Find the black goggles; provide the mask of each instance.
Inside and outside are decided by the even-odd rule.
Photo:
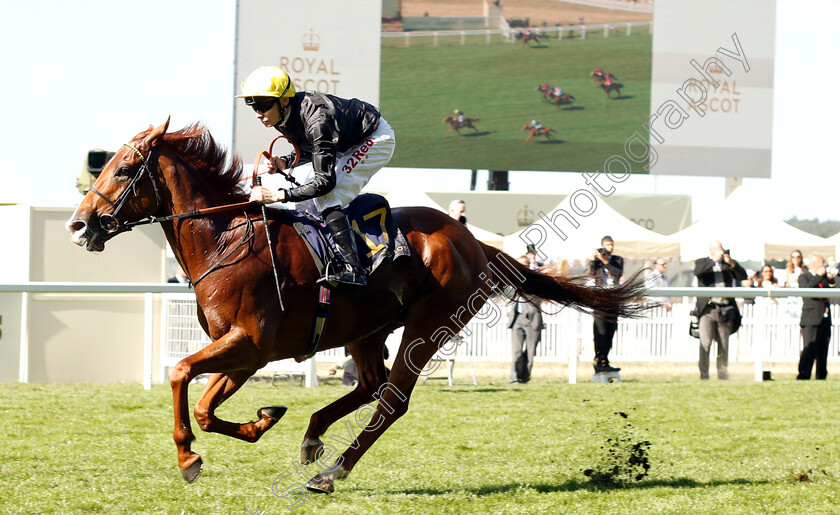
[[[245,97],[245,101],[246,105],[250,106],[255,111],[264,113],[271,109],[275,103],[278,99],[274,97]]]

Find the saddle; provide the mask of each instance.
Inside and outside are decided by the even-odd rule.
[[[370,276],[380,265],[411,253],[406,239],[393,218],[390,207],[386,199],[379,195],[367,193],[356,198],[342,210],[346,215],[353,230],[362,268]],[[293,218],[292,225],[306,243],[315,264],[322,278],[330,262],[338,258],[340,254],[324,220],[319,216],[307,211],[295,210],[288,213]]]

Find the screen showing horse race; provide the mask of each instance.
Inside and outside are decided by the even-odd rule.
[[[775,4],[757,0],[747,0],[734,9],[722,0],[694,4],[665,0],[654,2],[615,2],[615,10],[550,0],[527,2],[453,0],[445,3],[404,0],[392,10],[385,1],[381,54],[380,101],[382,112],[396,130],[398,145],[390,166],[405,167],[506,170],[591,171],[750,176],[769,176],[772,115],[772,66]],[[657,98],[652,101],[652,83],[657,85]]]
[[[361,98],[378,106],[396,132],[396,153],[388,166],[424,168],[606,172],[619,176],[631,173],[757,177],[770,177],[775,33],[775,2],[771,0],[705,0],[701,4],[672,0],[604,1],[611,9],[552,0],[312,0],[301,10],[293,0],[241,0],[237,3],[236,86],[258,66],[271,65],[287,69],[297,89]],[[234,148],[248,158],[266,147],[269,137],[242,101],[234,104]],[[283,30],[260,20],[283,19]]]

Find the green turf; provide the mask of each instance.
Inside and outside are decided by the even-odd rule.
[[[403,47],[383,45],[380,101],[383,114],[395,129],[397,148],[390,166],[411,166],[474,169],[514,170],[602,170],[605,159],[615,154],[624,154],[624,142],[646,122],[650,106],[651,36],[640,31],[632,35],[603,38],[549,40],[540,47],[526,47],[520,43],[505,43]],[[588,74],[598,66],[618,76],[623,86],[621,98],[608,98],[602,89],[592,84]],[[562,87],[576,98],[572,105],[559,107],[543,102],[535,89],[541,82]],[[479,118],[477,133],[465,128],[444,138],[448,126],[441,120],[457,108],[472,118]],[[523,144],[527,135],[521,127],[533,118],[556,131],[558,142],[552,143],[543,138]]]
[[[558,380],[538,379],[525,386],[485,381],[479,386],[418,386],[408,413],[379,440],[332,496],[310,495],[295,513],[611,513],[832,513],[840,503],[840,442],[837,438],[837,404],[840,382],[799,382],[784,380],[759,384],[744,382],[636,382],[570,385]],[[285,513],[293,498],[272,495],[272,483],[280,475],[277,491],[296,485],[293,466],[310,413],[349,390],[331,385],[310,389],[250,382],[219,411],[223,417],[242,421],[253,418],[259,405],[283,403],[291,406],[287,416],[255,445],[198,431],[194,449],[203,455],[206,470],[194,485],[185,484],[177,471],[172,432],[171,396],[168,386],[158,385],[148,392],[135,385],[0,385],[0,513],[245,513]],[[590,482],[584,471],[622,462],[609,459],[610,441],[649,442],[646,455],[651,465],[648,476],[621,486]],[[338,424],[326,436],[345,432]]]

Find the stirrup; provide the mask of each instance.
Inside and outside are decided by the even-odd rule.
[[[359,286],[366,286],[366,278],[365,274],[355,267],[349,264],[339,262],[338,269],[332,271],[329,263],[325,271],[324,276],[317,281],[317,284],[326,284],[334,287],[340,284]]]

